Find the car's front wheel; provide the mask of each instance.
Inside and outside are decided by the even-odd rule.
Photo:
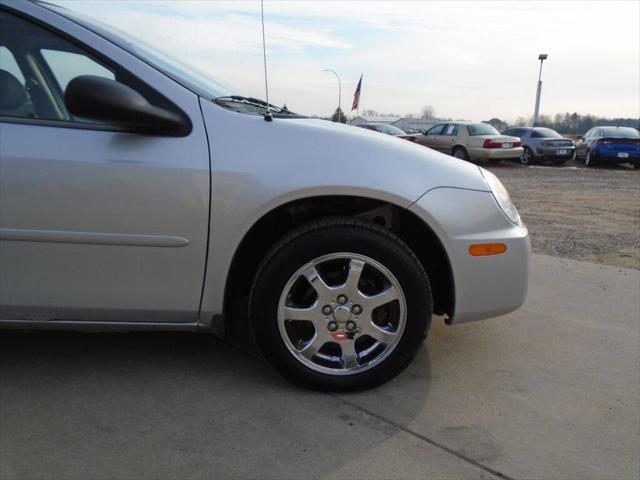
[[[305,225],[289,234],[272,249],[259,269],[251,294],[251,322],[255,340],[266,359],[286,378],[309,387],[330,390],[350,390],[367,388],[383,383],[398,374],[412,359],[426,336],[431,319],[432,305],[429,281],[419,261],[406,244],[389,231],[376,225],[351,219],[340,218],[320,221]]]

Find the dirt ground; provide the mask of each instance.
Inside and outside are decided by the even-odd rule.
[[[530,232],[534,252],[623,267],[640,269],[640,170],[633,170],[624,166],[615,168],[585,168],[581,165],[572,162],[568,168],[538,167],[525,168],[515,164],[502,164],[489,167],[505,184]]]

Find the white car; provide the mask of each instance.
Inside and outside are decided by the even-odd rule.
[[[399,373],[423,343],[433,313],[454,324],[501,315],[520,307],[526,297],[530,248],[528,233],[501,182],[490,172],[400,139],[359,128],[299,116],[275,108],[270,116],[263,101],[235,95],[210,78],[189,71],[156,52],[62,8],[19,0],[2,0],[0,14],[0,326],[11,328],[63,328],[199,330],[224,336],[242,315],[249,314],[255,340],[266,358],[285,377],[317,389],[357,389],[379,384]]]

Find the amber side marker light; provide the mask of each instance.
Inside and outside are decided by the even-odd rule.
[[[502,243],[492,243],[488,244],[477,244],[469,246],[469,251],[470,255],[475,256],[485,256],[498,255],[503,253],[507,250],[507,246]]]

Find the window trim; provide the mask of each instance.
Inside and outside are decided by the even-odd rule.
[[[193,120],[185,111],[168,97],[151,86],[137,75],[102,53],[73,36],[25,12],[16,9],[0,2],[0,11],[19,18],[65,40],[79,49],[92,56],[106,68],[123,71],[160,97],[165,99],[177,113],[183,116],[188,120],[190,127],[187,133],[180,136],[185,137],[190,135],[193,130]],[[142,134],[119,126],[108,124],[95,124],[70,120],[43,119],[0,115],[0,123],[20,124],[59,128],[68,128],[86,130],[102,131],[118,133],[130,133],[135,135],[154,136],[176,136],[174,135],[162,135]],[[169,79],[173,79],[160,70],[154,69]],[[58,15],[57,13],[47,9],[47,12]],[[86,30],[92,34],[96,35],[92,30]],[[138,60],[145,62],[138,57],[134,56]],[[104,40],[112,44],[109,39]],[[48,69],[48,64],[44,63]],[[73,21],[64,17],[66,20]]]
[[[38,126],[58,128],[65,128],[87,130],[101,131],[119,133],[129,133],[137,135],[141,134],[125,128],[107,124],[88,123],[82,122],[63,120],[41,119],[26,117],[17,117],[4,115],[0,115],[0,124],[22,124],[34,126]],[[145,134],[143,135],[156,136],[165,136],[163,135],[155,135]]]

